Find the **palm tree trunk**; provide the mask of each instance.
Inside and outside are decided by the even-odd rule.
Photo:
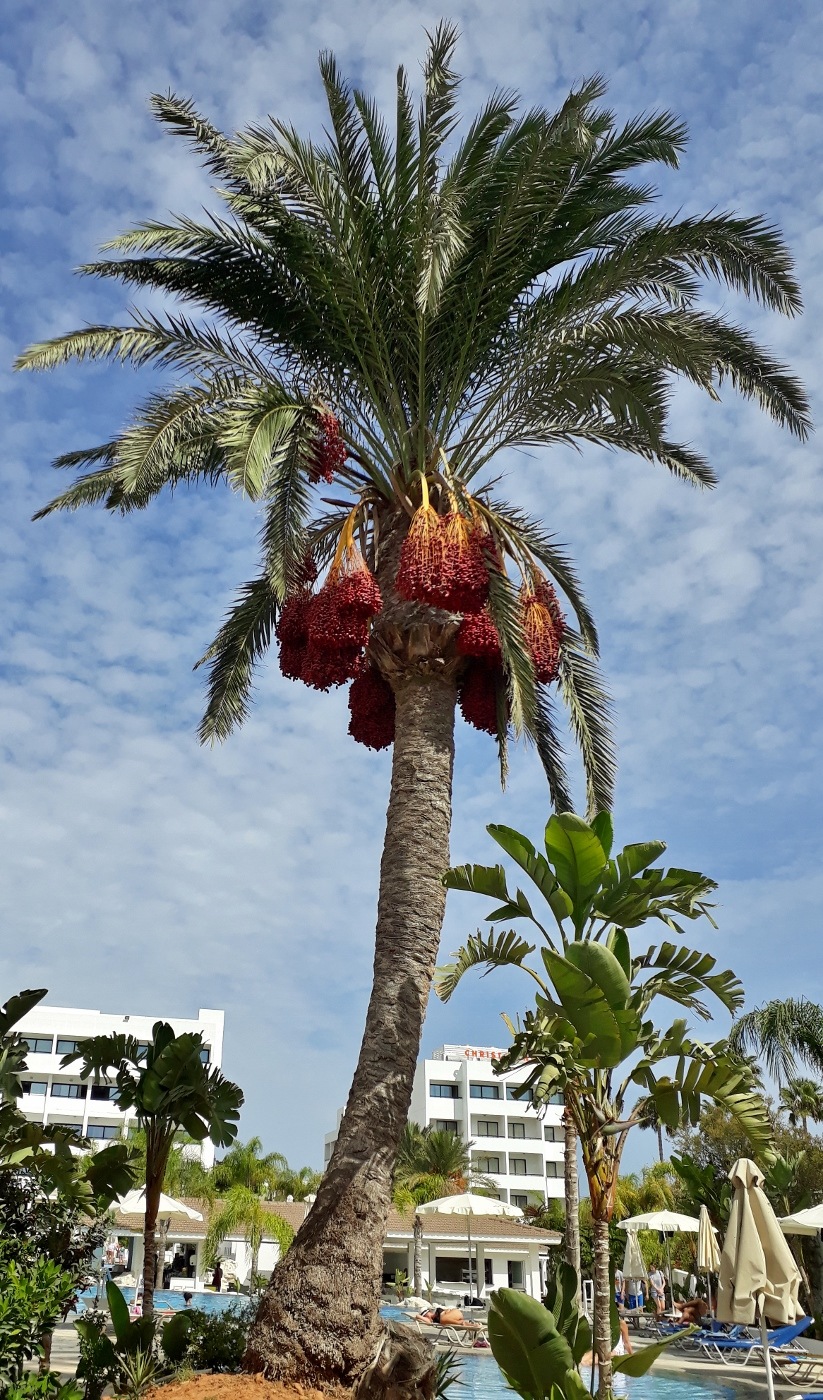
[[[422,1260],[423,1238],[423,1226],[422,1219],[415,1211],[413,1231],[414,1246],[413,1253],[413,1281],[414,1295],[418,1298],[422,1296]]]
[[[609,1267],[609,1222],[607,1218],[593,1218],[594,1270],[594,1310],[593,1351],[598,1367],[598,1396],[607,1397],[611,1390],[612,1369],[611,1362],[611,1291]]]
[[[578,1145],[576,1126],[568,1109],[564,1109],[564,1180],[565,1214],[564,1251],[565,1261],[575,1269],[580,1287],[581,1264],[579,1218],[579,1190],[577,1157]]]
[[[144,1315],[153,1314],[155,1294],[158,1250],[156,1234],[160,1198],[173,1132],[164,1133],[156,1124],[149,1124],[146,1130],[146,1166],[144,1236],[143,1287],[142,1310]]]
[[[318,1189],[317,1198],[286,1256],[278,1263],[252,1326],[244,1364],[247,1369],[316,1386],[353,1385],[370,1368],[362,1398],[383,1393],[385,1376],[402,1348],[408,1395],[432,1396],[434,1383],[434,1354],[406,1328],[387,1334],[379,1319],[383,1243],[392,1193],[392,1165],[408,1113],[423,1021],[437,954],[445,904],[441,874],[448,864],[456,687],[436,662],[402,669],[395,680],[397,710],[390,799],[380,878],[373,986],[358,1064],[331,1161]]]
[[[166,1218],[159,1222],[159,1230],[157,1234],[156,1268],[155,1273],[155,1288],[160,1291],[163,1287],[163,1278],[168,1231],[170,1226],[170,1219]]]
[[[665,1162],[663,1143],[662,1126],[659,1120],[656,1127],[659,1157],[659,1162],[661,1163]]]

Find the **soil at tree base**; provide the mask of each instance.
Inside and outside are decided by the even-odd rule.
[[[339,1400],[351,1400],[352,1392],[342,1388],[336,1391],[321,1391],[300,1385],[267,1380],[260,1375],[224,1374],[198,1375],[188,1379],[169,1383],[147,1392],[146,1400],[329,1400],[331,1395]]]

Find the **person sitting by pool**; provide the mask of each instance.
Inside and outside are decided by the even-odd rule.
[[[686,1326],[694,1325],[698,1327],[709,1310],[708,1305],[704,1299],[695,1297],[683,1302],[676,1302],[672,1305],[677,1316],[677,1321]]]
[[[620,1334],[611,1353],[613,1357],[634,1354],[626,1319],[621,1317],[619,1321],[620,1329]],[[580,1363],[585,1366],[592,1366],[593,1354],[590,1350],[584,1354]]]

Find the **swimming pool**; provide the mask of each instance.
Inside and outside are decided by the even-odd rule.
[[[192,1307],[208,1313],[221,1313],[234,1309],[241,1309],[248,1304],[248,1297],[234,1293],[199,1292],[192,1295]],[[159,1290],[154,1293],[155,1310],[182,1310],[185,1306],[182,1291]],[[81,1294],[78,1300],[77,1312],[81,1313],[88,1307],[94,1306],[97,1300],[96,1290],[92,1288]],[[134,1303],[135,1287],[123,1287],[121,1291],[128,1304]],[[97,1304],[105,1308],[105,1293]]]

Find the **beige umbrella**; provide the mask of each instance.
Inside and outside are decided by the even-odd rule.
[[[790,1324],[803,1315],[798,1300],[800,1274],[773,1210],[762,1188],[764,1177],[759,1167],[749,1159],[738,1159],[729,1173],[734,1192],[728,1225],[720,1260],[717,1317],[722,1322],[751,1325],[759,1318],[769,1394],[774,1399],[774,1388],[768,1344],[767,1319],[778,1325]]]
[[[638,1280],[646,1280],[648,1273],[641,1252],[636,1230],[629,1230],[627,1234],[622,1272],[627,1283],[630,1284]]]
[[[711,1294],[710,1275],[719,1273],[720,1266],[720,1254],[715,1235],[706,1206],[701,1204],[699,1216],[699,1224],[697,1246],[697,1267],[698,1273],[706,1273],[708,1307],[711,1313]]]
[[[779,1219],[780,1226],[784,1234],[793,1234],[811,1236],[818,1236],[823,1229],[823,1203],[801,1210]]]

